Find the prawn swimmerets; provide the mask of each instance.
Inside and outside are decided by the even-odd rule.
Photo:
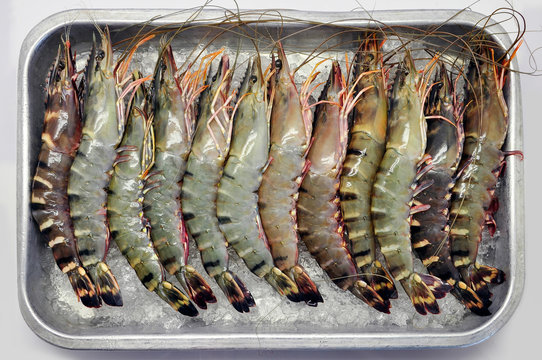
[[[472,104],[466,109],[464,122],[465,134],[464,149],[460,167],[466,167],[454,187],[450,215],[450,237],[453,263],[460,273],[463,280],[478,294],[487,308],[491,303],[491,293],[487,284],[499,284],[505,281],[505,274],[501,270],[477,263],[478,246],[481,239],[481,233],[486,223],[492,236],[495,230],[493,215],[499,205],[494,195],[498,178],[505,164],[504,156],[508,154],[522,154],[516,150],[508,153],[501,151],[507,133],[508,123],[508,109],[502,92],[508,65],[511,60],[505,60],[499,65],[489,60],[479,62],[477,67],[473,61],[469,70],[468,79],[467,99]],[[493,59],[493,49],[482,48],[481,53],[485,59]]]
[[[196,116],[196,100],[203,87],[199,87],[201,69],[193,72],[188,69],[178,79],[176,75],[177,69],[171,47],[165,44],[161,50],[154,77],[154,112],[153,125],[155,140],[155,160],[147,180],[147,191],[144,197],[144,212],[152,227],[151,238],[160,260],[167,272],[175,276],[191,299],[202,309],[207,309],[207,303],[217,302],[210,287],[200,274],[191,266],[187,264],[189,252],[189,240],[181,210],[180,200],[181,184],[186,168],[186,163],[192,142]]]
[[[418,167],[423,163],[426,144],[426,121],[423,112],[423,104],[427,86],[426,74],[417,71],[408,49],[404,60],[401,64],[393,86],[388,123],[388,138],[385,152],[374,182],[371,209],[375,234],[390,271],[396,280],[400,282],[418,312],[424,315],[428,312],[435,314],[440,312],[436,299],[444,296],[451,287],[434,276],[414,272],[410,235],[410,221],[412,212],[423,210],[426,206],[411,207]],[[431,69],[431,63],[426,66]]]
[[[456,86],[449,77],[445,65],[442,64],[430,93],[426,108],[426,116],[428,124],[426,153],[432,157],[432,167],[420,179],[420,183],[430,184],[430,186],[415,196],[416,201],[431,206],[428,210],[414,214],[411,223],[412,245],[430,274],[438,277],[453,287],[451,293],[459,299],[465,306],[478,315],[489,315],[489,312],[475,292],[466,285],[460,278],[459,273],[452,263],[448,238],[448,226],[451,191],[458,175],[455,175],[462,152],[464,136],[462,120],[463,114],[463,106],[457,97]]]
[[[157,256],[150,240],[148,223],[143,214],[143,199],[145,191],[145,181],[153,161],[154,155],[152,120],[148,115],[148,107],[144,85],[140,84],[128,108],[126,127],[118,152],[109,186],[108,207],[108,218],[111,236],[130,265],[135,271],[142,284],[150,291],[154,292],[174,309],[182,314],[189,316],[196,316],[198,311],[188,298],[181,291],[165,280],[165,272]],[[138,73],[135,78],[142,79]]]
[[[124,120],[117,115],[117,107],[118,91],[113,59],[113,52],[107,27],[104,31],[99,29],[101,44],[98,48],[95,41],[87,65],[88,78],[87,95],[85,100],[81,143],[71,167],[68,189],[71,216],[73,221],[79,257],[95,284],[98,294],[107,305],[122,306],[122,300],[117,282],[105,260],[109,246],[110,235],[106,218],[106,208],[107,194],[105,189],[109,183],[112,166],[116,156],[116,148],[120,141],[124,130]]]
[[[294,301],[301,301],[298,288],[293,281],[274,265],[272,256],[262,227],[258,209],[258,198],[257,191],[260,185],[263,171],[267,163],[269,147],[269,122],[270,108],[268,94],[268,80],[262,72],[260,59],[257,55],[249,64],[240,91],[240,102],[233,121],[232,143],[227,162],[218,188],[217,205],[217,213],[219,225],[227,240],[251,271],[260,278],[264,278],[276,291]]]
[[[357,87],[358,91],[366,90],[361,95],[355,106],[353,124],[350,130],[350,138],[341,176],[339,189],[341,200],[340,204],[342,212],[344,225],[351,245],[352,255],[360,273],[360,279],[370,285],[385,300],[397,297],[397,292],[391,277],[376,258],[376,243],[370,210],[372,190],[374,179],[386,147],[386,131],[388,115],[387,87],[386,83],[387,75],[382,65],[382,52],[378,43],[375,38],[369,37],[361,46],[357,55],[356,74],[365,74],[359,79]]]
[[[69,170],[71,166],[81,138],[81,116],[78,90],[75,84],[76,71],[75,66],[75,59],[72,55],[69,39],[65,39],[62,50],[61,46],[47,80],[47,96],[41,147],[35,175],[32,184],[31,206],[32,214],[38,225],[41,233],[46,237],[54,258],[61,271],[67,275],[77,297],[86,307],[100,307],[101,303],[94,286],[83,267],[79,263],[72,221],[69,212],[69,206],[67,194]]]
[[[315,306],[323,300],[316,286],[305,271],[302,266],[298,264],[298,240],[296,206],[300,185],[309,165],[306,158],[309,147],[312,130],[312,112],[308,104],[308,99],[310,94],[309,87],[316,75],[313,71],[307,79],[300,94],[296,88],[283,48],[279,43],[278,59],[272,62],[274,74],[271,82],[276,81],[270,124],[270,140],[269,165],[264,173],[259,191],[259,198],[258,203],[263,227],[269,243],[275,266],[289,276],[297,285],[303,299],[307,304]]]
[[[249,312],[250,307],[255,306],[254,299],[243,283],[234,273],[229,270],[229,259],[226,240],[220,229],[216,211],[216,204],[218,185],[222,174],[224,162],[229,151],[232,127],[230,104],[234,94],[228,95],[232,77],[232,72],[229,68],[229,58],[223,54],[216,74],[212,78],[207,89],[203,93],[200,102],[200,110],[191,151],[189,156],[181,193],[181,204],[184,217],[189,232],[196,242],[201,255],[203,265],[208,274],[213,277],[232,305],[238,312]]]
[[[334,61],[328,82],[322,94],[321,101],[316,110],[316,116],[313,142],[307,157],[311,165],[299,189],[299,198],[297,206],[298,214],[299,234],[310,252],[336,285],[344,290],[348,290],[374,308],[382,312],[389,313],[389,302],[383,300],[365,281],[358,279],[357,268],[347,247],[340,211],[338,191],[342,166],[346,153],[348,138],[348,117],[358,97],[362,95],[361,90],[355,99],[353,95],[354,87],[348,89],[344,83],[338,61]]]

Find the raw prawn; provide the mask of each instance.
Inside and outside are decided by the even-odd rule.
[[[274,97],[270,123],[270,140],[269,165],[263,175],[262,182],[258,193],[259,197],[258,204],[263,227],[269,243],[275,266],[289,276],[296,284],[305,302],[314,306],[323,300],[316,286],[305,271],[302,266],[298,264],[298,240],[296,206],[300,185],[309,165],[306,158],[309,147],[312,130],[312,112],[308,105],[309,87],[316,75],[313,71],[305,82],[300,95],[296,87],[282,46],[279,44],[278,60],[272,62],[274,75],[271,81],[276,81]]]
[[[110,236],[106,218],[106,208],[107,194],[105,190],[110,180],[110,172],[116,156],[116,148],[121,139],[124,128],[124,121],[117,117],[117,84],[114,71],[113,53],[108,28],[103,31],[98,28],[102,42],[98,47],[95,40],[87,66],[87,95],[85,101],[81,143],[71,168],[68,189],[71,216],[73,221],[78,253],[82,263],[89,273],[96,287],[98,294],[105,303],[112,306],[122,306],[122,299],[118,284],[105,260],[108,251]]]
[[[482,48],[481,55],[488,61],[480,61],[477,68],[473,61],[468,74],[467,101],[471,102],[465,113],[464,127],[465,131],[464,149],[460,167],[466,167],[454,187],[450,215],[450,226],[451,254],[454,265],[459,271],[463,280],[477,293],[487,307],[491,304],[491,293],[487,284],[499,284],[505,281],[505,273],[499,269],[477,263],[478,246],[481,239],[482,230],[486,224],[492,236],[496,226],[492,216],[499,205],[494,194],[497,180],[505,164],[505,155],[522,154],[518,151],[506,152],[501,150],[507,133],[508,123],[508,110],[503,93],[503,88],[508,65],[511,60],[503,60],[500,65],[490,60],[494,58],[492,49]]]
[[[67,195],[69,172],[81,138],[81,122],[80,101],[75,81],[77,75],[75,67],[75,59],[72,54],[69,39],[64,39],[63,48],[59,47],[58,53],[47,80],[47,96],[41,147],[35,175],[32,184],[31,207],[33,216],[53,253],[54,258],[61,271],[67,275],[77,297],[86,307],[101,307],[101,302],[94,286],[85,269],[81,267],[77,253],[76,243]]]
[[[311,165],[299,189],[300,193],[297,207],[299,230],[302,239],[310,252],[336,285],[344,290],[348,290],[374,308],[382,312],[389,313],[389,302],[384,301],[366,282],[358,279],[357,268],[347,247],[340,211],[338,191],[342,166],[346,153],[348,138],[348,116],[354,106],[356,100],[353,95],[353,89],[347,88],[341,73],[339,63],[334,60],[328,82],[322,94],[321,101],[316,110],[316,116],[313,142],[307,157]],[[362,95],[361,91],[358,96]]]
[[[340,181],[340,202],[344,225],[351,245],[352,255],[360,273],[360,279],[370,285],[385,300],[397,297],[397,292],[391,277],[376,258],[376,245],[370,209],[372,190],[374,179],[386,147],[386,131],[388,116],[387,86],[386,84],[387,74],[382,66],[382,52],[378,43],[374,37],[370,35],[357,52],[356,74],[364,74],[359,80],[357,85],[358,91],[366,90],[355,104],[353,125],[350,130],[350,138]]]

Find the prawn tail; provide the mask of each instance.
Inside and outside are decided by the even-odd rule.
[[[185,295],[178,289],[174,285],[167,281],[162,281],[154,290],[160,298],[166,302],[174,309],[180,313],[187,316],[194,317],[198,315],[198,312],[196,308],[192,303],[189,298]]]
[[[93,282],[95,287],[97,296],[106,304],[112,306],[122,306],[123,304],[119,286],[108,265],[103,261],[86,267],[89,275]]]
[[[500,284],[504,282],[506,277],[504,272],[496,268],[476,263],[474,266],[465,267],[460,269],[460,273],[465,281],[474,291],[483,302],[486,307],[490,306],[492,302],[491,301],[492,294],[489,289],[489,284]]]
[[[475,271],[473,274],[475,279],[480,279],[486,283],[491,284],[501,284],[505,281],[506,277],[505,273],[501,270],[496,268],[476,263],[475,266]]]
[[[70,282],[78,298],[83,304],[85,306],[91,308],[98,308],[102,306],[101,301],[91,280],[83,267],[78,266],[73,270],[67,273]]]
[[[290,271],[295,282],[304,301],[310,306],[316,306],[320,303],[324,302],[322,297],[318,290],[317,286],[313,282],[303,268],[299,265],[295,265]]]
[[[175,275],[178,280],[194,303],[201,309],[207,309],[207,303],[216,303],[217,301],[210,286],[200,274],[190,265],[185,265]]]
[[[439,314],[440,310],[433,291],[439,291],[437,284],[444,285],[441,280],[433,276],[424,274],[412,273],[408,278],[401,280],[401,282],[413,305],[418,313],[424,315],[428,313],[435,314]],[[428,281],[431,285],[427,285]]]
[[[382,265],[378,260],[374,260],[372,263],[366,266],[361,269],[360,279],[364,281],[380,295],[380,297],[386,300],[395,299],[399,296],[396,288],[392,276],[388,272]]]
[[[265,280],[278,292],[282,295],[287,297],[290,300],[294,302],[299,302],[304,301],[303,295],[301,294],[299,289],[295,283],[286,275],[280,270],[276,267],[272,267],[274,268],[265,276]]]
[[[451,291],[452,286],[435,276],[427,274],[417,274],[425,284],[431,291],[436,299],[440,299],[446,296],[447,293]]]
[[[229,301],[236,310],[242,313],[250,311],[250,307],[255,307],[255,302],[252,296],[244,284],[235,274],[228,270],[227,270],[215,277],[217,282]]]
[[[462,281],[457,281],[454,286],[451,292],[465,307],[475,314],[481,316],[487,316],[491,315],[491,313],[486,305],[475,292]]]
[[[104,262],[99,262],[93,269],[92,277],[95,281],[95,283],[99,297],[103,300],[103,302],[110,306],[122,306],[123,302],[118,283],[111,270],[108,265]]]
[[[384,299],[379,295],[377,291],[370,286],[363,280],[357,280],[354,284],[349,290],[357,297],[364,301],[368,305],[377,310],[384,313],[389,314],[391,305],[388,299]]]

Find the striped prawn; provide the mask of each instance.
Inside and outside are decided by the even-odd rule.
[[[98,47],[95,40],[87,66],[87,96],[85,100],[81,143],[71,168],[68,189],[71,215],[77,240],[78,253],[83,265],[88,271],[102,300],[108,305],[122,306],[122,299],[118,284],[105,260],[108,250],[110,233],[107,225],[105,208],[107,197],[106,188],[110,178],[109,172],[116,157],[116,148],[121,138],[124,128],[124,122],[117,114],[118,85],[115,74],[112,48],[108,29],[102,30],[98,28],[102,43]]]
[[[397,292],[391,277],[376,258],[376,244],[370,210],[372,189],[375,176],[386,147],[386,130],[388,118],[387,81],[387,74],[382,66],[382,56],[381,45],[371,35],[362,45],[357,53],[356,74],[365,74],[359,79],[357,87],[359,91],[366,89],[355,105],[353,125],[350,130],[350,139],[340,181],[340,187],[341,207],[344,224],[351,245],[352,255],[360,273],[360,279],[369,284],[385,300],[397,297]]]
[[[154,76],[154,115],[153,124],[155,143],[155,158],[154,165],[149,173],[147,190],[144,199],[144,212],[151,225],[151,238],[161,262],[168,273],[176,276],[185,291],[200,308],[205,309],[208,303],[215,303],[216,299],[210,287],[200,274],[188,263],[189,247],[189,240],[180,205],[181,182],[185,172],[196,120],[196,100],[203,87],[199,87],[201,75],[205,70],[201,69],[194,71],[187,70],[177,78],[177,69],[170,44],[165,43],[161,50]]]
[[[262,174],[268,161],[269,141],[269,125],[270,107],[268,89],[268,75],[263,74],[259,56],[255,56],[249,63],[240,91],[239,105],[233,121],[232,140],[229,156],[222,175],[218,189],[217,204],[217,214],[220,228],[228,242],[242,259],[250,270],[257,276],[264,279],[279,293],[296,302],[301,300],[298,288],[293,281],[274,265],[272,256],[262,227],[258,209],[258,197],[257,192],[262,179]]]
[[[494,61],[493,50],[483,47],[480,53],[484,59],[477,64],[473,61],[469,70],[468,79],[467,100],[472,103],[466,110],[464,119],[465,137],[464,150],[460,166],[465,168],[454,187],[450,215],[450,228],[451,254],[454,265],[459,271],[464,282],[477,293],[487,308],[491,303],[491,293],[487,284],[499,284],[505,281],[505,274],[501,270],[476,262],[483,227],[487,225],[491,236],[495,231],[495,223],[492,216],[498,206],[495,192],[497,181],[506,163],[504,158],[508,155],[522,155],[521,151],[501,151],[508,129],[508,110],[503,91],[508,66],[515,53],[509,59],[505,59],[499,64]]]
[[[75,67],[75,58],[72,54],[69,39],[65,39],[59,50],[47,80],[47,96],[41,147],[36,172],[33,178],[32,187],[31,204],[32,214],[38,225],[41,233],[46,237],[56,263],[63,273],[67,275],[77,297],[86,307],[101,307],[101,302],[94,286],[86,271],[80,264],[76,247],[76,240],[70,215],[67,195],[69,171],[80,143],[82,123],[78,90],[75,84],[77,73]]]
[[[310,86],[316,76],[314,69],[306,80],[300,92],[296,88],[283,48],[279,43],[278,58],[272,62],[274,74],[270,82],[275,82],[275,91],[270,122],[270,141],[269,164],[263,175],[262,181],[258,193],[259,197],[258,204],[263,227],[269,243],[275,266],[289,276],[296,284],[305,302],[310,305],[315,306],[323,300],[316,286],[302,267],[298,262],[298,240],[296,206],[300,185],[309,165],[306,159],[312,132],[312,112],[309,106]]]
[[[410,298],[417,312],[424,315],[428,312],[435,314],[440,312],[436,299],[444,296],[450,287],[435,276],[416,273],[414,269],[410,235],[410,222],[412,213],[426,209],[425,205],[411,207],[417,178],[424,170],[418,170],[418,166],[425,162],[424,154],[426,145],[426,120],[422,110],[427,88],[426,72],[417,72],[411,55],[408,50],[399,69],[393,86],[388,123],[388,137],[384,154],[374,181],[371,211],[375,235],[393,278],[399,281]],[[434,67],[434,59],[426,67],[430,70]]]
[[[242,281],[229,268],[229,259],[226,240],[220,229],[216,209],[216,204],[218,185],[223,171],[223,167],[229,150],[232,128],[231,108],[230,104],[234,95],[229,93],[232,76],[227,55],[223,55],[221,59],[216,73],[212,78],[207,89],[203,93],[200,100],[200,110],[191,151],[189,155],[181,193],[181,206],[189,233],[196,241],[205,270],[217,283],[233,307],[240,312],[248,312],[255,304],[254,299]]]
[[[385,313],[389,313],[389,302],[382,299],[375,290],[364,281],[358,278],[357,268],[347,247],[340,209],[338,192],[342,167],[346,152],[348,140],[348,117],[359,97],[363,94],[363,89],[354,97],[355,83],[350,90],[346,85],[338,62],[334,60],[328,82],[317,107],[313,140],[307,159],[311,165],[301,185],[297,207],[299,230],[302,239],[310,252],[336,285],[344,290],[348,290],[374,308]]]
[[[128,107],[126,125],[115,163],[108,191],[108,220],[112,238],[144,286],[150,291],[154,292],[174,309],[184,315],[195,316],[199,313],[187,296],[165,279],[165,272],[152,245],[149,234],[149,224],[143,213],[143,201],[148,173],[154,160],[154,142],[152,124],[152,117],[148,116],[149,110],[147,95],[143,84],[139,84]],[[141,79],[140,74],[134,74],[134,78]]]
[[[420,179],[420,183],[431,184],[428,188],[420,192],[415,198],[417,202],[431,206],[428,210],[414,214],[411,223],[412,245],[417,254],[430,274],[438,277],[453,287],[451,293],[461,301],[472,312],[482,316],[490,314],[487,308],[475,292],[462,281],[459,273],[452,263],[448,238],[449,226],[449,211],[451,191],[461,171],[457,171],[462,152],[464,137],[462,120],[463,116],[463,106],[456,94],[457,78],[453,84],[443,63],[438,74],[436,74],[435,84],[431,90],[426,107],[426,116],[428,124],[426,153],[430,155],[432,166]]]

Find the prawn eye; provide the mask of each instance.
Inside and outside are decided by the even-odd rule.
[[[213,83],[215,80],[216,82],[217,76],[217,74],[215,74],[212,78]]]
[[[168,70],[167,69],[167,68],[166,64],[162,62],[161,66],[161,70],[164,71]]]
[[[103,59],[105,56],[105,52],[101,49],[100,49],[97,54],[96,56],[96,60],[99,61],[103,60]]]
[[[282,63],[281,59],[276,59],[275,62],[275,67],[280,70],[282,67]]]
[[[253,84],[255,84],[257,81],[257,77],[254,75],[253,74],[250,78],[250,82]]]
[[[65,65],[63,61],[59,61],[58,66],[58,68],[61,72],[65,67]]]

